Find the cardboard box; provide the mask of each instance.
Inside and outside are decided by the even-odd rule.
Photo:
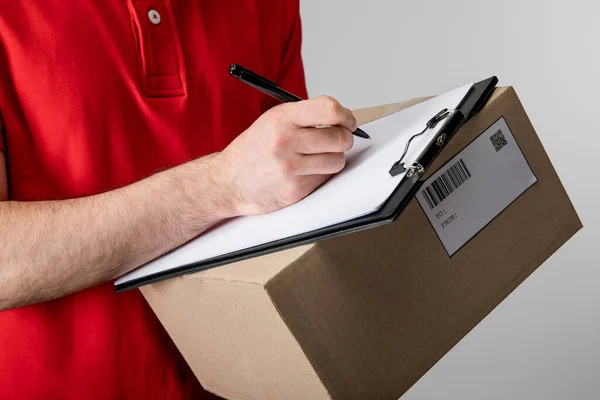
[[[142,292],[205,388],[221,396],[232,399],[397,399],[528,276],[582,227],[581,223],[513,88],[498,88],[484,109],[458,132],[429,171],[430,175],[503,115],[538,181],[512,203],[455,254],[449,257],[419,204],[414,199],[398,219],[392,224],[174,279],[143,287]],[[359,121],[366,122],[425,100],[418,99],[408,102],[356,111]]]

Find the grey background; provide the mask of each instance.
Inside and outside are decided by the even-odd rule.
[[[439,93],[496,74],[501,84],[515,87],[584,224],[585,228],[540,268],[418,382],[402,399],[600,399],[600,272],[597,267],[598,236],[600,229],[600,207],[598,203],[600,148],[600,84],[597,79],[600,72],[600,2],[588,0],[556,1],[499,0],[495,1],[301,0],[304,35],[303,53],[310,96],[330,94],[352,109]]]

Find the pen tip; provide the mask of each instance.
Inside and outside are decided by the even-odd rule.
[[[371,139],[371,138],[366,132],[359,128],[358,127],[354,133],[358,136],[365,139]]]

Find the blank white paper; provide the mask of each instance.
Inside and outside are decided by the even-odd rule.
[[[121,277],[115,284],[121,284],[153,274],[277,240],[308,232],[375,212],[385,203],[405,174],[392,177],[388,172],[392,164],[397,161],[410,137],[423,130],[428,120],[444,108],[455,109],[473,85],[469,84],[419,104],[361,126],[373,139],[367,140],[356,138],[354,146],[347,154],[346,167],[314,192],[296,204],[268,214],[236,218],[228,221],[208,231],[179,248],[152,261]],[[439,125],[414,139],[405,158],[406,163],[414,162],[443,124]]]

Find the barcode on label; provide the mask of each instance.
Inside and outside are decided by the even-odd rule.
[[[464,162],[462,158],[461,158],[437,178],[422,191],[422,194],[431,210],[438,205],[466,181],[471,177],[471,173]]]

